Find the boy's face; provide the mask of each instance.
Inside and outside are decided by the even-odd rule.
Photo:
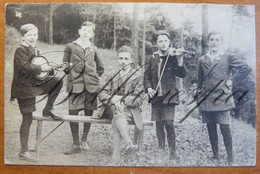
[[[22,36],[22,39],[27,45],[32,46],[34,47],[36,44],[38,37],[38,29],[34,29],[30,30]]]
[[[169,49],[170,42],[169,38],[165,35],[159,35],[157,39],[157,46],[160,51],[167,51],[168,47]]]
[[[209,50],[211,51],[218,52],[220,50],[222,43],[222,38],[221,34],[215,34],[211,35],[208,41]]]
[[[86,40],[88,40],[94,36],[93,28],[90,26],[83,26],[79,29],[79,33],[80,37]]]
[[[117,58],[118,56],[118,61],[121,68],[125,70],[132,62],[133,64],[132,56],[131,58],[131,53],[127,52],[119,52]]]

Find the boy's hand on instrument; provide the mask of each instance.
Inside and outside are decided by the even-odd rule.
[[[156,94],[156,91],[151,88],[148,88],[148,94],[150,98],[154,98]]]
[[[183,55],[180,55],[176,56],[178,64],[178,66],[183,66]]]
[[[47,64],[45,64],[41,66],[41,71],[43,72],[47,72],[51,70],[53,68]]]
[[[169,54],[172,56],[179,56],[183,54],[184,50],[181,48],[175,49],[177,48],[169,48]]]

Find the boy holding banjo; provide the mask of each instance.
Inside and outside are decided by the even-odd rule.
[[[19,155],[20,160],[33,161],[37,161],[37,159],[29,152],[28,147],[29,130],[32,122],[32,113],[36,110],[35,106],[36,100],[36,96],[46,94],[48,95],[48,99],[45,107],[42,112],[43,116],[47,117],[51,117],[54,119],[58,119],[53,112],[53,108],[54,102],[58,95],[62,87],[63,83],[58,77],[48,77],[43,80],[36,77],[42,73],[48,73],[54,70],[48,63],[42,64],[34,64],[33,59],[39,55],[39,50],[35,47],[38,37],[38,28],[32,24],[26,24],[21,26],[20,31],[22,38],[22,42],[20,46],[16,49],[14,57],[14,71],[12,84],[11,91],[11,102],[16,98],[18,102],[20,111],[23,117],[22,122],[20,129],[20,135],[21,149]]]

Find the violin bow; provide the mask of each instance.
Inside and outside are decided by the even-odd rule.
[[[156,87],[155,89],[156,93],[158,89],[162,78],[163,74],[165,70],[166,66],[167,63],[169,58],[170,52],[168,52],[165,63],[164,64],[162,71],[161,71],[159,79]],[[173,44],[173,42],[170,47],[170,50],[172,48]]]

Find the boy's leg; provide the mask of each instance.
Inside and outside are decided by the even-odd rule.
[[[78,145],[78,146],[80,145],[79,138],[79,125],[78,123],[70,122],[70,126],[73,139],[73,143],[74,145]],[[69,115],[78,115],[78,112],[80,111],[76,110],[69,110]]]
[[[138,130],[137,126],[135,126],[134,131],[134,137],[133,142],[136,146],[137,144],[139,140],[138,140],[140,135],[140,131]]]
[[[83,134],[81,140],[82,149],[88,150],[89,148],[87,141],[87,137],[91,126],[91,123],[84,123]],[[86,116],[92,116],[93,114],[93,110],[89,110],[85,109],[84,111]]]
[[[21,149],[21,153],[23,153],[27,151],[28,151],[28,144],[29,132],[32,121],[32,113],[29,113],[21,115],[23,116],[22,123],[20,129],[20,135]]]
[[[27,114],[23,114],[23,118],[22,123],[20,129],[20,135],[21,149],[19,155],[19,159],[28,161],[32,162],[36,162],[39,160],[36,157],[31,154],[30,153],[28,147],[28,143],[30,127],[32,122],[32,113],[25,113]]]
[[[120,155],[121,149],[122,139],[120,134],[117,129],[115,125],[113,126],[112,124],[113,130],[113,143],[114,147],[112,157],[112,161],[116,161],[120,160]]]
[[[230,127],[228,124],[220,124],[220,129],[223,136],[224,143],[227,153],[228,158],[228,162],[232,163],[233,161],[233,155],[232,140],[231,132]]]
[[[159,148],[162,148],[162,150],[165,146],[165,135],[164,126],[164,122],[162,121],[156,121],[156,131],[158,142]]]
[[[173,122],[173,120],[165,120],[164,122],[167,133],[167,137],[168,143],[170,150],[170,157],[173,158],[175,157],[175,148],[176,144],[175,141],[176,143],[175,138],[175,132]]]
[[[84,123],[83,135],[81,139],[81,141],[87,141],[87,137],[91,126],[91,123]],[[93,114],[93,110],[89,110],[85,109],[84,111],[86,116],[92,116]]]
[[[59,77],[55,77],[53,78],[45,84],[42,87],[45,94],[47,93],[48,95],[48,97],[46,105],[43,111],[44,115],[45,113],[47,114],[52,114],[50,113],[53,108],[54,103],[57,97],[58,96],[63,85],[63,81]],[[53,115],[49,115],[51,116]]]
[[[127,146],[132,145],[131,139],[130,138],[128,134],[128,128],[126,119],[123,113],[118,113],[113,116],[113,120],[115,125],[118,130],[118,131],[126,145]]]
[[[77,153],[81,151],[80,147],[79,136],[79,124],[77,123],[70,122],[70,126],[73,140],[73,144],[71,148],[65,151],[64,154],[69,155],[75,153]],[[69,115],[78,115],[79,110],[69,110]]]
[[[215,159],[219,159],[219,155],[218,142],[217,125],[216,123],[207,123],[207,127],[210,141],[213,153],[213,158]]]

